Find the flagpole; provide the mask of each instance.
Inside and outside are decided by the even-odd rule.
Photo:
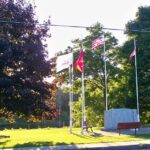
[[[105,109],[107,112],[108,108],[108,104],[107,91],[107,75],[106,62],[106,50],[105,41],[105,37],[103,34],[104,44],[103,48],[104,50],[104,69],[105,83]]]
[[[85,112],[85,93],[84,80],[84,62],[83,62],[82,75],[81,79],[82,81],[82,127],[81,134],[83,134],[84,121],[85,122],[86,121]],[[83,52],[82,46],[81,44],[81,49]],[[83,60],[84,60],[84,54],[83,56]]]
[[[136,52],[137,54],[136,45],[136,41],[134,38],[134,49],[136,50],[135,55],[135,68],[136,82],[136,93],[137,105],[137,109],[138,121],[140,121],[139,112],[139,103],[138,90],[138,82],[137,69],[137,57]]]
[[[69,122],[70,126],[70,134],[72,134],[72,102],[71,98],[72,100],[71,91],[71,66],[69,66],[69,99],[70,113],[70,118]]]
[[[71,109],[70,107],[71,111],[70,109],[71,113],[71,132],[72,134],[73,121],[72,113],[73,113],[72,105],[73,99],[73,74],[74,70],[73,67],[74,69],[73,64],[73,49],[71,49],[72,55],[72,71],[71,84],[71,88],[72,86],[71,91]]]

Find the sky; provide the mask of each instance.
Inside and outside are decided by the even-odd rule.
[[[96,22],[100,22],[105,28],[115,28],[124,29],[127,22],[134,19],[139,6],[150,6],[150,1],[148,0],[29,0],[32,2],[36,5],[36,14],[39,21],[41,23],[45,20],[46,20],[50,17],[51,24],[64,25],[87,26],[91,26],[95,24]],[[50,27],[51,38],[47,39],[48,48],[48,52],[49,58],[53,57],[57,51],[64,51],[68,46],[72,46],[72,45],[71,41],[77,38],[83,39],[88,33],[85,29],[61,27]],[[119,40],[119,44],[121,44],[126,40],[126,36],[122,32],[118,31],[109,31]]]

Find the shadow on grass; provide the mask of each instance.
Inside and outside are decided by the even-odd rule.
[[[17,148],[30,147],[35,147],[48,146],[52,146],[53,144],[53,142],[47,141],[43,142],[30,142],[21,144],[17,144],[13,147]],[[33,150],[34,150],[34,149],[33,148]]]
[[[84,135],[77,133],[71,133],[74,135],[81,138],[86,138],[84,139],[90,138],[88,137],[85,135]]]
[[[0,135],[0,140],[2,139],[2,140],[4,140],[3,142],[0,142],[0,146],[2,146],[5,147],[6,144],[9,142],[10,140],[6,140],[6,138],[10,138],[10,136],[6,136],[6,135]],[[5,139],[5,140],[4,140]]]
[[[89,133],[84,133],[83,135],[78,133],[71,133],[74,135],[81,138],[85,139],[89,139],[94,138],[92,137],[94,136]]]
[[[105,136],[100,133],[93,132],[92,136],[96,137],[100,137]]]
[[[68,149],[71,147],[76,148],[77,148],[74,143],[71,143],[69,146],[67,143],[63,142],[57,142],[54,146],[53,142],[29,142],[27,143],[21,144],[17,144],[13,147],[16,148],[24,148],[24,150],[28,147],[28,148],[31,147],[32,147],[31,150],[37,150],[37,147],[40,147],[40,150],[50,150],[54,148],[59,147],[61,150],[60,146],[63,146],[63,148]]]
[[[10,138],[10,136],[2,135],[0,135],[0,139],[6,138]]]
[[[68,144],[64,142],[58,142],[57,141],[56,146],[64,145],[69,146],[69,144]],[[75,143],[71,142],[70,145],[76,145],[75,144]]]
[[[79,136],[77,137],[88,139],[92,137],[99,137],[104,136],[102,134],[94,132],[85,132],[87,133],[82,134],[84,135],[76,133],[71,133],[74,135]]]
[[[2,142],[0,142],[0,146],[2,146],[2,148],[5,148],[6,143],[10,141],[11,140],[6,140]]]

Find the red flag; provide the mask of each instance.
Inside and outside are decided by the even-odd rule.
[[[75,67],[82,73],[83,69],[83,50],[81,50],[78,58],[75,63]]]
[[[104,44],[104,41],[99,38],[95,39],[92,43],[92,50],[94,50],[99,46]]]
[[[133,56],[135,56],[136,52],[136,48],[134,48],[134,49],[130,55],[129,58],[129,60],[132,60]]]

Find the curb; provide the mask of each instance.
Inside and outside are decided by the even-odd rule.
[[[69,145],[52,146],[30,147],[22,148],[1,149],[4,150],[70,150],[83,149],[81,150],[87,149],[108,150],[108,149],[115,150],[129,150],[133,149],[131,150],[144,149],[150,149],[150,140],[146,140],[144,141],[139,141],[123,142],[107,143],[91,144],[85,144]]]

